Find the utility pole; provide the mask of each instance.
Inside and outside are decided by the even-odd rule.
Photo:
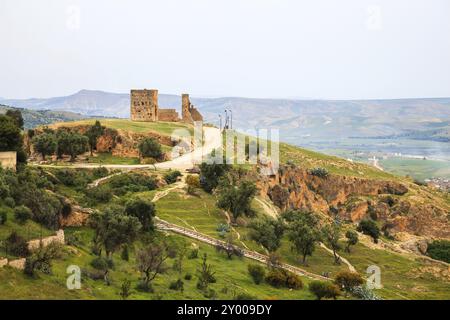
[[[228,129],[229,125],[229,121],[228,123],[229,119],[228,114],[226,108],[225,110],[225,124],[224,129]]]
[[[231,118],[230,122],[230,126],[232,130],[233,128],[233,114],[231,109],[229,109],[230,115],[231,115],[230,120]]]

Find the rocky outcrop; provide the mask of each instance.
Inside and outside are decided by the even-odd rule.
[[[281,166],[278,173],[272,177],[264,176],[259,178],[257,183],[262,197],[267,196],[279,207],[283,210],[290,209],[298,209],[323,213],[331,216],[336,214],[345,220],[356,223],[363,219],[370,217],[380,221],[386,232],[392,235],[401,232],[419,235],[446,238],[450,238],[449,208],[439,206],[433,203],[425,203],[408,194],[409,190],[407,185],[399,182],[378,180],[336,175],[329,175],[325,177],[320,177],[313,174],[308,170],[293,166]]]

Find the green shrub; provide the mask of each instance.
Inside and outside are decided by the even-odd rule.
[[[380,235],[380,230],[377,225],[373,220],[362,220],[359,224],[357,228],[357,231],[361,232],[364,234],[368,235],[373,238],[374,243],[377,243]]]
[[[439,241],[434,241],[428,245],[427,252],[427,253],[431,258],[449,263],[450,263],[450,241],[446,240],[437,240]]]
[[[129,261],[129,250],[127,245],[125,245],[122,249],[121,255],[121,259],[125,261]]]
[[[67,201],[63,199],[62,202],[61,215],[64,217],[68,217],[72,212],[72,205]]]
[[[8,216],[7,212],[8,213],[6,209],[0,208],[0,225],[4,225],[7,221]]]
[[[253,300],[257,299],[253,296],[247,293],[242,292],[240,293],[239,293],[234,296],[234,300],[243,301]]]
[[[28,244],[26,240],[14,231],[10,234],[6,240],[6,244],[7,252],[15,256],[22,257],[27,257],[30,253],[28,248]]]
[[[353,288],[352,287],[351,294],[357,298],[364,300],[381,300],[373,291],[366,286],[358,286]]]
[[[329,282],[316,281],[312,281],[309,285],[309,291],[315,295],[317,299],[317,300],[321,300],[322,298],[335,299],[340,295],[340,293],[339,288],[335,285]]]
[[[90,265],[95,269],[104,271],[109,269],[113,268],[113,264],[112,260],[102,257],[96,257],[91,261]]]
[[[199,251],[196,247],[195,249],[192,249],[189,254],[188,257],[188,259],[197,259],[198,257]]]
[[[295,274],[288,272],[287,271],[286,282],[286,287],[290,289],[302,289],[303,287],[303,283],[300,277]]]
[[[230,169],[230,166],[226,164],[222,164],[212,163],[213,164],[202,163],[200,166],[201,175],[200,173],[200,185],[206,192],[210,193],[218,186],[220,178]]]
[[[55,170],[55,175],[61,183],[67,186],[71,187],[75,187],[75,189],[80,191],[84,190],[87,186],[92,180],[92,178],[88,172],[84,170],[63,169]]]
[[[354,287],[361,286],[364,282],[363,278],[357,273],[356,272],[344,271],[340,271],[335,277],[335,283],[340,289],[341,287],[344,291],[351,292]]]
[[[65,237],[66,244],[73,246],[80,247],[84,244],[84,242],[82,238],[82,235],[80,231],[75,231],[75,232],[67,234]]]
[[[10,208],[14,208],[16,204],[14,199],[11,197],[6,197],[3,202],[4,202],[4,204]]]
[[[184,284],[182,280],[181,279],[177,279],[179,280],[173,281],[169,284],[169,289],[179,291],[183,291],[184,289]]]
[[[188,281],[192,279],[192,275],[190,273],[186,273],[185,277],[184,278],[185,280],[189,280]]]
[[[14,214],[15,220],[19,222],[20,224],[24,224],[27,220],[31,219],[32,215],[32,213],[30,209],[28,207],[24,206],[19,206],[14,209]]]
[[[62,169],[60,170],[56,170],[55,175],[61,183],[67,186],[74,186],[75,184],[76,173],[75,170],[66,169]]]
[[[224,238],[226,234],[230,231],[230,226],[228,224],[224,223],[219,223],[216,229],[218,232],[220,237]]]
[[[100,168],[95,168],[92,170],[92,174],[95,179],[99,179],[105,177],[109,175],[109,172],[107,168],[103,167],[98,167]]]
[[[87,193],[89,197],[99,202],[105,203],[109,202],[112,198],[113,197],[113,193],[110,187],[106,185],[100,185],[100,186],[90,189]]]
[[[278,288],[284,287],[292,289],[299,289],[303,287],[303,284],[300,278],[296,275],[292,273],[282,269],[272,269],[266,277],[266,282],[275,287]]]
[[[137,198],[126,201],[125,212],[128,216],[133,216],[139,219],[139,220],[142,225],[142,229],[145,231],[152,231],[154,228],[153,216],[154,217],[156,212],[154,203],[148,200],[141,198]]]
[[[120,196],[124,195],[128,192],[137,192],[150,191],[156,189],[157,187],[156,181],[154,177],[143,174],[135,173],[128,173],[115,176],[109,179],[108,185],[111,187],[114,194]]]
[[[186,183],[188,187],[188,190],[187,190],[189,194],[194,194],[195,190],[201,187],[200,183],[200,179],[199,176],[195,175],[188,175],[186,178]]]
[[[260,265],[255,264],[251,264],[249,265],[248,266],[248,272],[252,278],[255,284],[260,284],[264,279],[266,273],[265,268]]]
[[[149,282],[143,281],[139,281],[136,287],[137,290],[143,292],[149,293],[153,293],[154,291],[152,284]]]
[[[176,182],[178,177],[182,176],[181,172],[177,170],[173,171],[170,171],[164,175],[164,180],[169,184],[175,183]]]
[[[156,158],[154,159],[160,158],[162,154],[161,145],[156,139],[152,138],[145,138],[138,144],[138,148],[140,153],[142,157],[147,157]]]
[[[311,169],[309,172],[311,175],[316,176],[322,178],[327,178],[329,174],[328,170],[324,168],[313,168],[315,169]]]

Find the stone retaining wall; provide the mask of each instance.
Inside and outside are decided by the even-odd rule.
[[[62,244],[66,243],[65,242],[65,237],[64,230],[61,229],[56,232],[56,235],[47,237],[42,239],[38,239],[32,240],[28,242],[28,246],[29,250],[34,250],[40,247],[41,242],[44,247],[45,247],[54,242]],[[23,270],[25,266],[26,259],[24,258],[13,260],[9,260],[6,258],[0,258],[0,268],[1,268],[7,265],[11,267],[16,269]]]

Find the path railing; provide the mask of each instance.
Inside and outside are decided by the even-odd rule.
[[[178,225],[170,223],[155,216],[156,223],[156,227],[161,230],[170,231],[181,234],[208,244],[215,246],[219,246],[224,247],[229,246],[226,242],[216,239],[212,237]],[[293,273],[301,276],[305,276],[312,279],[321,280],[326,280],[328,281],[332,279],[326,277],[309,272],[301,268],[284,263],[280,263],[277,267],[284,269]],[[241,248],[237,246],[233,246],[235,249],[241,251],[244,257],[245,257],[267,264],[269,260],[268,256],[257,252]]]

